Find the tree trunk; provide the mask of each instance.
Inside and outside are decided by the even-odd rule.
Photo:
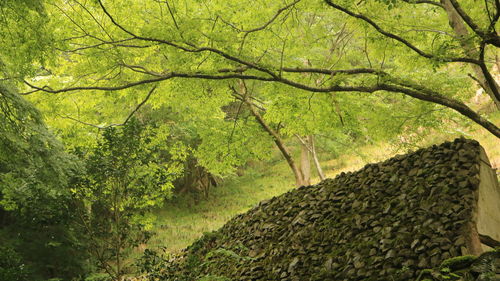
[[[457,12],[449,0],[441,0],[441,3],[447,13],[449,21],[449,25],[451,26],[455,33],[459,37],[460,43],[465,52],[468,57],[477,59],[479,58],[479,54],[475,45],[470,41],[468,41],[469,33],[467,28],[463,20]],[[486,76],[490,73],[484,73],[483,69],[478,65],[471,65],[471,66],[476,76],[477,81],[480,85],[491,98],[494,102],[497,109],[500,110],[500,98],[497,94],[500,93],[500,88],[496,81],[490,76],[488,80]]]
[[[306,147],[308,150],[313,159],[316,170],[321,180],[324,180],[325,178],[321,165],[317,156],[314,141],[314,136],[312,135],[307,136],[306,140],[302,139],[299,135],[295,135],[302,145],[302,147]]]
[[[495,56],[495,60],[496,68],[497,73],[500,73],[500,57],[498,56],[498,52]]]
[[[300,167],[303,177],[304,184],[305,184],[309,185],[310,183],[311,172],[310,157],[311,154],[307,143],[301,143],[303,142],[300,143],[301,149],[301,154]]]
[[[296,185],[299,186],[308,185],[305,181],[301,170],[297,166],[294,161],[288,149],[278,134],[264,121],[262,117],[257,111],[251,102],[245,99],[245,103],[249,106],[250,111],[257,121],[262,127],[273,139],[273,140],[279,149],[283,156],[287,162],[295,177]]]
[[[319,177],[322,182],[325,178],[321,165],[317,156],[316,150],[315,147],[314,137],[313,135],[309,135],[308,138],[308,142],[311,150],[311,154],[317,171]]]
[[[259,124],[272,138],[275,143],[282,154],[293,173],[295,178],[296,184],[298,187],[309,184],[304,181],[304,177],[301,170],[295,163],[288,149],[285,145],[279,134],[268,125],[257,110],[252,102],[247,95],[246,87],[243,81],[239,81],[240,90],[238,93],[233,87],[233,90],[239,98],[243,102],[247,105],[251,113],[256,119]]]

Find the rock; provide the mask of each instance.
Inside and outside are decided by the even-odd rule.
[[[289,263],[288,270],[289,272],[293,272],[299,261],[299,258],[297,257],[295,257],[290,264]]]

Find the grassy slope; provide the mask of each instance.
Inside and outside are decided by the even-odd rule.
[[[283,193],[293,188],[293,178],[284,161],[269,165],[263,165],[248,172],[244,176],[228,180],[223,185],[213,189],[209,198],[196,203],[194,198],[187,196],[175,199],[157,213],[159,219],[155,230],[158,234],[151,239],[148,246],[153,248],[159,246],[166,247],[167,251],[178,251],[190,244],[205,232],[219,228],[228,220],[236,214],[244,212],[261,201]],[[353,171],[363,167],[366,163],[384,160],[396,154],[396,149],[387,144],[380,144],[363,147],[356,153],[350,153],[328,161],[323,161],[322,165],[325,170],[327,177],[332,177],[343,171]],[[485,149],[494,167],[500,168],[500,141],[483,129],[472,127],[473,134],[465,137],[477,139]],[[460,134],[440,132],[426,138],[420,147],[453,139]],[[500,124],[500,114],[496,114],[493,119],[496,124]],[[318,182],[317,178],[312,182]]]
[[[285,164],[281,162],[273,166],[254,170],[240,177],[228,180],[222,185],[213,189],[210,194],[208,199],[197,200],[191,196],[186,196],[175,199],[171,202],[166,204],[164,208],[156,213],[159,219],[156,230],[157,235],[151,239],[148,246],[152,247],[161,246],[166,247],[168,251],[177,251],[189,245],[203,233],[219,228],[234,215],[244,212],[261,201],[283,193],[293,188],[293,177]]]

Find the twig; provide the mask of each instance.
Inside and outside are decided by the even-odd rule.
[[[112,127],[122,126],[126,125],[133,116],[149,99],[157,87],[157,85],[155,85],[148,93],[144,100],[141,101],[129,114],[123,122],[118,124],[112,124],[105,126],[101,126],[86,122],[80,120],[70,116],[60,115],[58,115],[62,118],[69,119],[84,125],[90,126],[96,128],[100,130],[106,129]]]

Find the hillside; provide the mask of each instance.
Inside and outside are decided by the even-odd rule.
[[[377,164],[370,164],[355,173],[343,173],[334,179],[326,180],[314,186],[302,187],[264,202],[244,214],[235,217],[220,229],[203,237],[188,248],[181,256],[163,265],[161,271],[165,280],[197,280],[201,278],[223,278],[214,280],[388,280],[389,276],[395,280],[414,280],[424,269],[438,266],[442,261],[464,253],[464,249],[470,248],[468,235],[464,228],[473,220],[474,208],[477,199],[475,193],[479,184],[479,162],[480,148],[477,142],[463,139],[453,141],[405,155],[400,155]]]
[[[169,252],[178,252],[190,245],[204,233],[218,229],[234,216],[245,212],[260,202],[282,194],[294,188],[292,184],[293,178],[284,162],[276,160],[269,163],[261,163],[253,167],[247,167],[243,175],[227,179],[218,187],[211,190],[208,199],[197,195],[179,196],[166,203],[164,207],[156,212],[158,219],[153,230],[156,234],[149,242],[147,247],[153,248],[160,247],[164,248]],[[331,151],[326,150],[319,156],[326,176],[333,178],[342,172],[350,172],[358,170],[368,163],[379,162],[407,150],[409,146],[403,146],[399,143],[382,142],[358,147],[345,147],[341,155],[332,155]],[[467,137],[478,140],[486,151],[493,168],[500,168],[500,145],[497,139],[493,137],[486,131],[475,125]],[[412,142],[412,148],[416,149],[444,142],[461,136],[464,128],[450,128],[450,132],[438,131],[425,136],[423,140]],[[495,122],[500,122],[500,114],[493,114],[491,119]],[[315,177],[312,182],[318,184],[319,178]]]

